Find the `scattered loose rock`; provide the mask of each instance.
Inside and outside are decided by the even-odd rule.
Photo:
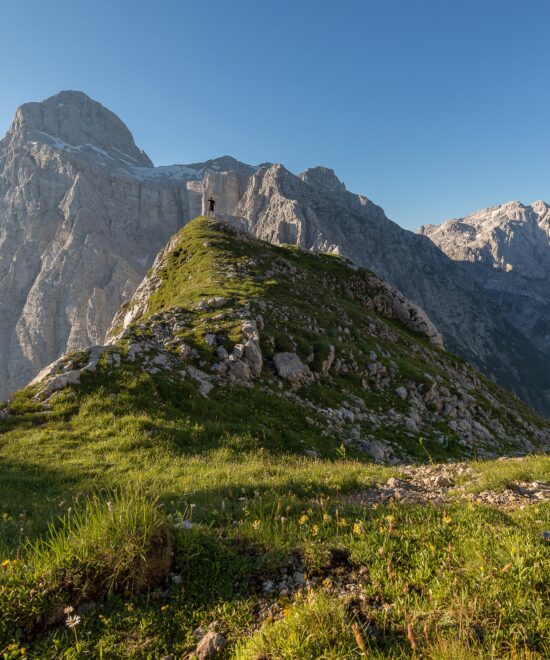
[[[200,394],[206,398],[207,398],[209,394],[213,387],[210,376],[204,372],[194,367],[190,366],[187,369],[190,377],[198,384]]]
[[[209,346],[215,346],[217,342],[216,337],[214,334],[210,333],[206,333],[204,337],[204,338],[206,342]]]
[[[227,643],[224,637],[219,633],[212,631],[210,631],[203,637],[197,646],[196,651],[196,655],[199,660],[205,660],[216,657],[225,647]]]
[[[508,487],[498,491],[467,492],[468,488],[475,484],[476,474],[472,468],[463,462],[428,466],[406,466],[401,469],[402,477],[391,477],[386,483],[365,491],[359,497],[361,504],[369,506],[395,500],[405,503],[420,504],[443,504],[459,499],[466,499],[477,503],[489,505],[504,509],[513,509],[536,503],[550,500],[550,483],[536,482],[529,483],[521,482],[512,483]],[[470,478],[461,486],[456,486],[457,476],[466,476]]]
[[[207,306],[215,308],[219,308],[227,304],[228,300],[224,297],[218,296],[219,297],[214,297],[210,299],[207,301]]]
[[[395,391],[396,395],[402,399],[405,400],[407,397],[407,391],[405,387],[398,387]]]

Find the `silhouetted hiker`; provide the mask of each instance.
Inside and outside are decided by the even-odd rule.
[[[216,203],[212,196],[208,199],[208,205],[209,203],[208,210],[208,216],[210,217],[214,217],[215,205]]]

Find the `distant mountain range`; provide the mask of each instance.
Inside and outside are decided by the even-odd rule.
[[[513,203],[413,234],[387,219],[382,209],[365,197],[348,192],[332,170],[318,166],[296,176],[280,165],[248,166],[228,156],[196,164],[154,167],[147,155],[136,146],[129,130],[114,114],[81,92],[62,92],[42,102],[21,105],[6,136],[0,143],[0,344],[0,395],[5,396],[28,381],[44,366],[66,352],[101,342],[119,306],[131,297],[159,251],[175,231],[205,210],[206,199],[212,194],[217,201],[217,215],[272,243],[295,243],[308,250],[333,252],[374,271],[424,310],[441,333],[446,346],[542,412],[550,415],[550,334],[548,327],[550,298],[543,284],[549,280],[548,207],[542,202],[527,208]]]

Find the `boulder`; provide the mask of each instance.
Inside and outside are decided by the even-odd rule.
[[[216,335],[212,333],[207,333],[203,336],[206,342],[209,346],[215,346],[217,342],[216,337]]]
[[[219,308],[225,305],[228,301],[226,298],[219,296],[218,297],[214,297],[208,300],[207,303],[209,307],[215,308]]]
[[[252,320],[245,320],[242,325],[242,332],[246,338],[251,339],[258,341],[259,339],[259,334],[256,322]]]
[[[360,450],[366,453],[374,459],[379,462],[383,462],[388,461],[392,453],[389,446],[380,441],[374,440],[370,441],[361,441],[359,448]]]
[[[229,355],[227,351],[223,346],[219,346],[216,350],[216,354],[219,359],[223,360],[227,359]]]
[[[329,353],[325,360],[321,363],[321,372],[323,375],[327,375],[334,361],[335,357],[335,348],[332,344],[329,347]]]
[[[239,359],[243,358],[244,350],[244,345],[242,344],[236,344],[233,349],[231,354],[234,358]]]
[[[81,370],[72,370],[53,377],[47,383],[40,391],[38,396],[42,398],[46,398],[54,392],[62,389],[70,385],[76,384],[80,382]]]
[[[407,399],[407,390],[405,387],[401,386],[402,387],[398,387],[395,391],[395,394],[400,398],[404,400]]]
[[[293,384],[299,384],[303,381],[311,376],[311,372],[308,366],[301,361],[297,354],[289,352],[281,352],[274,355],[273,360],[277,373],[279,377]]]
[[[210,631],[203,637],[197,646],[195,653],[199,660],[206,660],[218,656],[221,652],[226,647],[227,643],[224,637],[219,633],[212,631]]]
[[[443,488],[449,488],[454,486],[454,480],[446,474],[441,474],[436,476],[433,483],[436,487]]]
[[[249,366],[251,374],[255,377],[259,376],[261,372],[263,363],[262,353],[261,352],[258,341],[254,339],[248,339],[244,345],[243,354],[243,361]]]
[[[239,382],[248,382],[251,376],[251,372],[249,366],[244,361],[240,360],[232,360],[229,364],[229,375],[235,380]]]
[[[188,369],[189,376],[197,383],[199,390],[200,394],[206,398],[208,398],[209,393],[213,387],[210,376],[204,372],[192,366],[188,366],[187,371]]]

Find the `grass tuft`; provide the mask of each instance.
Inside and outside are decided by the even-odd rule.
[[[282,619],[275,622],[266,624],[253,635],[238,644],[235,651],[236,660],[251,660],[259,658],[303,659],[318,658],[348,658],[360,656],[356,639],[362,634],[356,624],[353,629],[342,603],[322,591],[311,592],[300,598],[287,608]],[[352,632],[355,628],[357,636]]]
[[[20,559],[5,560],[2,565],[0,579],[0,643],[7,643],[20,636],[21,631],[29,634],[62,621],[69,607],[73,610],[89,601],[94,601],[113,593],[129,596],[158,585],[166,575],[172,562],[172,548],[167,520],[155,501],[139,490],[135,491],[129,489],[116,491],[111,495],[91,495],[78,509],[70,510],[58,526],[50,526],[46,538],[28,546]]]

